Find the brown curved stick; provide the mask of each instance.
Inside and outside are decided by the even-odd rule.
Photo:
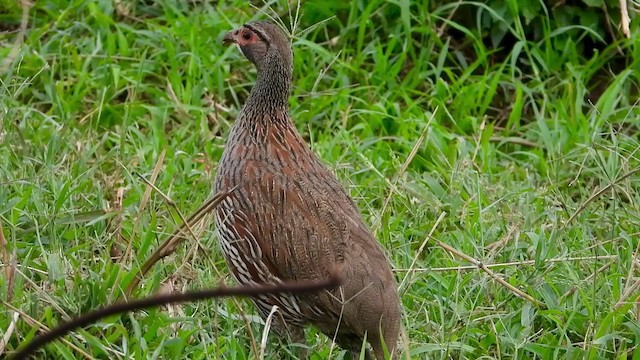
[[[193,214],[164,242],[159,246],[156,250],[145,262],[136,276],[127,287],[125,291],[125,297],[130,297],[133,291],[138,285],[145,274],[161,259],[171,254],[180,243],[186,239],[190,229],[207,214],[211,212],[217,205],[233,192],[233,189],[227,192],[218,193],[213,197],[208,200]]]
[[[28,359],[35,351],[56,339],[61,337],[78,328],[88,325],[106,317],[125,312],[138,310],[173,303],[193,302],[212,298],[233,296],[244,297],[254,297],[259,295],[287,293],[293,294],[310,293],[339,286],[342,280],[337,269],[327,279],[308,281],[295,281],[279,284],[268,284],[257,286],[220,287],[189,292],[156,295],[129,301],[117,302],[102,308],[85,313],[47,332],[36,337],[10,358],[16,360]]]

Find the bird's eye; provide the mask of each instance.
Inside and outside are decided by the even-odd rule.
[[[247,32],[246,31],[243,35],[243,38],[246,40],[250,40],[251,38],[251,33]]]

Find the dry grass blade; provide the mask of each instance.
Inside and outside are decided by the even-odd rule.
[[[372,231],[375,235],[377,231],[382,224],[382,220],[383,216],[387,210],[391,199],[393,195],[398,182],[405,172],[412,161],[415,157],[419,149],[425,140],[429,129],[432,122],[435,116],[438,111],[438,107],[436,107],[424,128],[419,137],[416,141],[410,152],[395,178],[395,180],[392,187],[391,187],[380,212],[379,220],[373,228]]]
[[[8,55],[4,59],[0,67],[0,73],[6,73],[14,60],[17,58],[21,50],[28,24],[29,17],[29,13],[30,9],[33,4],[26,0],[22,0],[20,1],[22,8],[22,15],[18,35],[16,36],[16,40]]]
[[[336,18],[336,16],[334,15],[319,21],[316,23],[307,27],[307,28],[301,30],[297,33],[293,33],[293,36],[298,37],[303,37],[317,28],[324,23],[332,20]]]
[[[120,261],[123,255],[121,247],[128,248],[128,244],[124,244],[124,239],[122,235],[122,225],[123,215],[122,206],[124,199],[125,190],[126,190],[124,186],[118,186],[116,189],[115,197],[112,203],[112,209],[116,214],[112,220],[109,225],[112,230],[115,241],[110,250],[110,254],[113,261]]]
[[[260,8],[253,4],[249,4],[252,8],[256,9],[257,12],[262,13],[268,17],[271,21],[275,23],[284,31],[291,36],[292,34],[285,24],[276,11],[272,8],[270,3],[266,1],[262,1],[264,5]],[[266,11],[262,9],[266,8],[273,13],[273,16]]]
[[[515,224],[510,226],[506,234],[499,239],[499,240],[492,243],[486,246],[486,249],[490,251],[490,257],[492,260],[494,256],[511,241],[512,238],[514,238],[514,234],[516,235],[515,238],[517,238],[521,224]]]
[[[602,266],[583,280],[580,282],[587,282],[594,278],[596,274],[601,273],[603,272],[615,262],[615,260],[612,260]],[[579,285],[573,285],[567,292],[563,294],[560,298],[562,300],[573,294],[573,293],[579,289]]]
[[[300,19],[301,0],[298,0],[296,5],[295,18],[293,15],[291,11],[291,6],[289,1],[287,1],[287,7],[289,16],[289,20],[291,28],[291,29],[290,33],[292,37],[296,34],[296,32]]]
[[[151,176],[152,182],[156,181],[164,160],[167,151],[163,149],[158,158]],[[138,213],[142,213],[148,202],[151,195],[152,188],[147,187],[144,192],[138,207]],[[132,248],[133,244],[130,238],[126,249],[121,259],[127,259],[131,256]],[[138,217],[134,226],[134,235],[138,224]],[[126,167],[121,163],[121,167],[126,169]]]
[[[163,149],[158,157],[151,176],[151,182],[154,183],[157,179],[165,159],[166,149]],[[138,213],[141,214],[145,208],[150,198],[153,187],[149,185],[145,190],[141,199],[138,209]],[[129,259],[133,250],[133,245],[132,241],[133,237],[132,235],[129,240],[125,251],[121,258],[124,262],[127,259]],[[135,221],[133,234],[136,233],[139,222],[140,217],[137,217]],[[117,290],[114,286],[110,298],[113,299],[114,292]],[[126,167],[121,163],[121,167],[126,169]],[[117,277],[121,277],[121,273],[119,273]],[[129,295],[127,292],[127,296]]]
[[[401,336],[402,348],[401,353],[405,354],[404,355],[405,360],[411,360],[410,355],[410,339],[406,330],[406,328],[403,324],[403,326],[401,329]]]
[[[463,253],[452,247],[436,239],[433,239],[434,242],[445,250],[460,258],[461,258],[473,264],[478,268],[485,272],[492,278],[517,296],[530,302],[536,306],[540,308],[546,308],[545,304],[539,301],[512,285],[507,282],[500,277],[494,272],[488,268],[481,262],[474,258],[468,255]]]
[[[14,311],[9,325],[8,328],[4,331],[4,335],[2,339],[0,339],[0,354],[4,354],[4,349],[9,340],[13,334],[15,327],[15,326],[20,315],[21,314],[15,311]]]
[[[19,316],[32,327],[38,327],[39,331],[43,331],[47,332],[51,330],[46,326],[40,322],[20,310],[14,307],[10,304],[4,301],[0,300],[4,306],[21,315]],[[91,360],[96,360],[92,356],[69,341],[65,339],[60,340],[68,347],[74,350],[81,355],[86,359]]]
[[[273,305],[270,312],[265,321],[265,325],[263,329],[262,338],[260,344],[260,352],[258,356],[259,359],[264,359],[265,351],[266,351],[267,341],[273,319],[273,317],[278,315],[279,310],[279,306]]]
[[[340,56],[341,56],[341,51],[338,51],[338,52],[327,66],[323,68],[321,68],[315,81],[311,89],[310,94],[316,94],[316,89],[322,79],[326,73]]]
[[[634,272],[637,270],[638,264],[637,262],[634,262],[633,266],[630,267],[627,277],[629,279],[625,285],[623,294],[613,307],[616,309],[628,302],[629,298],[635,294],[636,290],[640,289],[640,279],[635,280]],[[633,254],[633,259],[638,259],[638,255],[640,252],[640,244],[639,242]],[[636,294],[635,296],[636,302],[640,294]],[[634,281],[631,285],[628,284]]]
[[[157,262],[161,259],[171,254],[180,243],[185,240],[190,228],[197,223],[206,215],[210,212],[234,190],[228,192],[217,194],[208,200],[197,210],[189,218],[185,220],[181,227],[176,230],[165,242],[163,242],[141,267],[140,271],[128,286],[125,292],[125,297],[130,297],[133,291],[138,285],[142,278],[153,266]]]
[[[206,213],[200,218],[196,222],[192,223],[188,221],[180,210],[175,201],[168,196],[154,185],[144,178],[140,176],[141,179],[162,196],[165,200],[176,212],[180,218],[182,222],[186,227],[187,232],[198,245],[199,247],[199,237],[194,230],[194,227],[202,222],[206,222],[206,220],[203,220],[208,213]],[[165,249],[165,250],[161,257],[165,257],[169,255],[175,251],[175,247],[180,243],[176,242],[169,247]]]
[[[158,248],[145,262],[140,269],[140,271],[127,287],[125,291],[125,298],[130,298],[133,292],[143,278],[148,272],[159,260],[172,254],[180,243],[187,239],[187,235],[191,235],[197,242],[197,237],[193,230],[194,227],[205,219],[220,202],[235,190],[234,188],[227,192],[218,194],[209,199],[187,219],[186,219],[178,208],[175,202],[149,181],[143,177],[139,177],[148,185],[148,189],[157,191],[167,202],[171,206],[177,211],[183,223],[166,241],[161,244]],[[258,347],[249,320],[242,311],[241,313],[242,317],[247,327],[250,339],[250,343],[254,354],[258,354]],[[237,300],[232,300],[240,309],[241,307]],[[218,274],[220,276],[218,270],[214,268]]]
[[[54,300],[54,298],[47,290],[40,286],[33,280],[25,275],[20,269],[16,268],[15,270],[18,275],[35,291],[38,295],[39,300],[45,302],[50,305],[60,314],[65,318],[69,318],[70,317],[63,307]]]
[[[628,11],[627,2],[627,0],[619,0],[620,12],[621,22],[620,26],[622,31],[626,38],[630,38],[631,37],[630,28],[630,19]]]
[[[166,153],[166,149],[163,149],[158,158],[155,165],[149,182],[152,184],[155,184],[165,159]],[[151,186],[146,188],[140,203],[139,210],[141,212],[143,211],[150,198],[153,189]]]
[[[614,306],[616,309],[623,305],[627,300],[633,293],[634,289],[638,287],[638,283],[636,282],[630,285],[630,283],[636,279],[635,272],[640,268],[640,264],[637,259],[640,252],[640,241],[636,246],[633,254],[632,259],[634,259],[632,267],[630,265],[627,275],[627,280],[624,287],[624,291],[622,296]],[[640,302],[638,302],[638,297],[636,297],[636,318],[640,319]]]
[[[8,244],[4,235],[4,231],[1,219],[0,221],[0,250],[2,254],[2,258],[4,263],[4,268],[6,283],[7,295],[6,300],[11,301],[13,294],[13,283],[17,264],[15,260],[16,258],[14,254],[13,258],[13,262],[8,250]]]
[[[639,172],[640,172],[640,167],[634,169],[623,175],[611,182],[601,189],[593,193],[575,212],[565,223],[565,226],[572,222],[578,215],[588,207],[588,205],[594,201],[607,191],[611,189],[615,185]]]
[[[168,79],[167,82],[167,93],[174,104],[179,114],[183,117],[190,120],[194,120],[193,119],[189,114],[180,100],[179,100],[171,83]],[[162,154],[161,158],[165,158],[164,157],[165,150],[163,150],[163,154]]]
[[[443,220],[446,214],[445,212],[442,212],[432,227],[429,233],[422,243],[415,255],[409,268],[407,273],[399,285],[399,289],[403,289],[400,293],[404,294],[408,287],[404,288],[404,286],[408,280],[411,274],[416,270],[415,266],[420,255],[428,243],[440,222]]]
[[[637,279],[632,285],[628,287],[618,301],[614,306],[614,309],[617,309],[626,304],[629,302],[631,297],[633,297],[632,301],[636,301],[640,296],[637,292],[640,288],[640,279]]]
[[[527,147],[534,148],[538,147],[540,145],[536,143],[519,137],[510,136],[508,137],[497,136],[493,136],[488,139],[492,142],[497,143],[510,143]]]

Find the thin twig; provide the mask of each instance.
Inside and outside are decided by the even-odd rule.
[[[607,255],[605,256],[572,257],[559,258],[555,258],[541,261],[531,260],[509,262],[489,264],[484,264],[484,267],[489,268],[497,268],[514,266],[531,265],[538,263],[543,264],[564,262],[583,261],[590,260],[617,259],[618,255]],[[465,266],[446,267],[424,268],[393,269],[396,272],[443,272],[454,271],[475,270],[479,267],[475,265],[469,265]]]

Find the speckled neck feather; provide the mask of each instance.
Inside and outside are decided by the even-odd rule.
[[[292,67],[291,58],[286,59],[281,56],[275,47],[270,47],[266,56],[261,63],[257,65],[258,73],[257,80],[250,94],[245,103],[243,112],[249,109],[270,113],[276,111],[288,112],[289,108],[288,101],[292,80]],[[252,120],[252,116],[246,120]]]

